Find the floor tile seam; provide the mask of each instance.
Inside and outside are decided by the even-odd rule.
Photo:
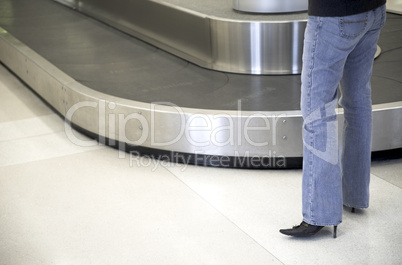
[[[107,147],[105,146],[98,145],[99,147],[95,149],[91,149],[89,150],[76,152],[72,153],[56,155],[54,156],[42,159],[31,160],[29,161],[25,161],[14,163],[2,165],[0,163],[0,169],[1,169],[14,166],[22,166],[27,164],[34,163],[42,162],[48,160],[57,159],[59,158],[72,156],[82,154],[89,152],[93,152],[105,149]]]
[[[268,249],[265,247],[251,235],[248,233],[222,212],[217,208],[213,205],[196,191],[181,179],[168,168],[165,167],[166,170],[183,185],[193,193],[205,203],[211,207],[220,215],[231,224],[237,228],[240,231],[254,242],[272,257],[273,257],[279,262],[284,265],[286,265],[284,262],[275,255]]]
[[[400,187],[397,185],[391,182],[386,179],[379,176],[373,173],[371,173],[371,176],[378,177],[376,178],[380,179],[385,182],[401,190],[402,190],[402,187]]]
[[[65,130],[58,130],[60,131],[55,131],[47,133],[34,135],[20,137],[7,140],[1,140],[0,138],[0,144],[2,143],[6,143],[10,142],[26,140],[32,139],[33,140],[35,138],[40,138],[44,137],[58,134],[64,131]]]
[[[65,127],[63,124],[63,128],[61,128],[58,130],[53,129],[55,128],[47,127],[43,124],[40,124],[44,126],[39,126],[46,129],[49,128],[51,129],[46,132],[47,133],[42,133],[14,138],[13,139],[3,140],[0,137],[0,143],[8,142],[13,141],[18,141],[24,139],[28,139],[32,138],[45,136],[55,134],[57,134],[63,131],[65,131]],[[23,121],[35,120],[40,120],[41,118],[45,118],[58,117],[58,115],[54,113],[51,114],[43,115],[36,116],[31,118],[19,119],[11,121],[4,122],[0,122],[0,126],[5,126],[14,124]],[[61,120],[60,120],[60,122],[65,122]]]
[[[48,114],[42,115],[36,115],[28,118],[24,118],[18,119],[2,122],[0,122],[0,126],[6,126],[10,124],[11,125],[14,123],[22,122],[26,121],[39,120],[49,118],[55,117],[54,118],[58,117],[61,120],[59,121],[64,121],[64,119],[61,119],[59,115],[53,112]],[[2,102],[1,100],[0,103]]]

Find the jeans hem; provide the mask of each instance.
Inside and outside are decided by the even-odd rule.
[[[361,209],[365,209],[369,208],[368,204],[367,206],[353,206],[350,204],[342,204],[345,206],[351,208]]]
[[[321,223],[317,222],[309,221],[305,219],[303,219],[304,222],[311,225],[320,226],[337,226],[343,222],[341,221],[340,221],[333,223]]]

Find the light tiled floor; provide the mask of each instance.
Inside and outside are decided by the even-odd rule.
[[[8,71],[0,65],[0,265],[71,264],[181,264],[218,264],[254,264],[400,264],[402,259],[402,159],[373,162],[371,192],[372,196],[370,209],[353,214],[345,209],[343,222],[339,227],[337,240],[332,238],[330,228],[326,228],[313,238],[305,239],[292,238],[281,235],[277,230],[299,223],[301,219],[301,170],[244,170],[198,167],[164,163],[146,158],[120,154],[117,150],[102,146],[82,147],[74,145],[64,133],[64,121]]]

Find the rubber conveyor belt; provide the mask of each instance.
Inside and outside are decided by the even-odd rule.
[[[0,26],[6,30],[1,33],[0,59],[58,111],[76,126],[90,135],[99,136],[101,142],[107,140],[118,147],[174,161],[206,165],[260,168],[265,167],[300,167],[302,152],[300,101],[300,75],[276,76],[258,76],[231,74],[203,69],[114,29],[106,25],[51,1],[43,0],[0,0]],[[374,132],[373,151],[395,150],[402,147],[402,117],[401,113],[402,85],[402,16],[389,15],[379,43],[383,54],[375,61],[373,78]],[[338,117],[342,120],[342,109]]]

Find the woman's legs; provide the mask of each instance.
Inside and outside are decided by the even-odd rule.
[[[308,224],[320,226],[338,225],[342,220],[342,188],[341,167],[336,116],[337,92],[338,84],[342,79],[342,98],[341,103],[345,110],[345,131],[343,145],[344,149],[342,164],[344,179],[343,184],[345,204],[354,207],[364,208],[368,206],[368,190],[371,144],[371,111],[370,88],[369,83],[376,44],[380,30],[385,20],[385,6],[375,10],[360,14],[341,18],[324,17],[310,17],[307,25],[303,58],[302,87],[302,98],[301,107],[304,120],[303,131],[304,148],[303,161],[303,220]]]

